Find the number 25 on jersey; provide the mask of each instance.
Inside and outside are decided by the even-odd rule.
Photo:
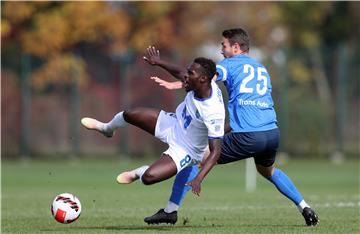
[[[263,67],[256,67],[256,70],[252,65],[248,64],[246,64],[245,63],[243,72],[248,75],[242,80],[242,81],[239,92],[242,93],[254,93],[255,90],[260,96],[261,94],[261,96],[266,94],[268,84],[268,80],[266,74],[268,74],[265,68]],[[258,80],[255,87],[250,86],[249,82],[254,79]]]

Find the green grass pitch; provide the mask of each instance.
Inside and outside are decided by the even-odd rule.
[[[153,213],[165,205],[169,196],[173,179],[151,186],[145,186],[138,182],[130,185],[120,185],[114,180],[119,172],[139,166],[153,160],[137,161],[104,158],[96,160],[57,160],[44,162],[32,161],[25,163],[2,161],[2,196],[1,223],[2,233],[165,233],[307,233],[360,233],[359,160],[348,161],[340,165],[334,165],[326,161],[314,161],[292,160],[280,168],[288,174],[307,201],[317,212],[321,221],[317,227],[307,227],[302,217],[294,205],[279,193],[272,184],[258,176],[257,191],[248,194],[244,190],[244,161],[215,167],[202,184],[202,192],[200,198],[188,193],[180,210],[178,222],[174,225],[159,225],[149,226],[142,221],[144,217]],[[52,217],[50,211],[51,202],[56,195],[64,192],[72,193],[79,197],[83,208],[81,216],[76,222],[67,225],[58,223]]]

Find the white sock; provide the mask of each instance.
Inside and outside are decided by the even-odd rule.
[[[122,111],[118,113],[117,113],[110,122],[106,123],[105,124],[104,129],[107,131],[115,131],[117,128],[125,126],[127,123],[124,119],[123,115],[123,111]]]
[[[134,173],[135,171],[135,175],[142,181],[142,176],[149,167],[148,165],[143,165],[145,166],[142,166],[133,170]]]
[[[305,201],[306,200],[302,200],[297,206],[299,211],[300,211],[301,214],[303,210],[303,209],[307,207],[311,208],[310,207]]]
[[[167,213],[172,213],[173,211],[177,211],[179,209],[179,205],[176,204],[170,201],[168,201],[168,203],[165,209],[163,210]]]

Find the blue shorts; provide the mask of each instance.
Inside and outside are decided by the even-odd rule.
[[[225,135],[222,142],[220,158],[217,162],[219,164],[225,164],[244,159],[254,157],[255,163],[263,166],[268,167],[274,164],[276,155],[278,149],[279,143],[279,137],[280,133],[278,128],[266,131],[254,132],[231,132]]]

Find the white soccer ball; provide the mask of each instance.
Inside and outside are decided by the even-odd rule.
[[[66,224],[73,222],[78,219],[81,213],[81,205],[80,201],[77,197],[72,194],[68,193],[64,193],[57,195],[53,201],[52,205],[51,210],[53,216],[58,222]]]

